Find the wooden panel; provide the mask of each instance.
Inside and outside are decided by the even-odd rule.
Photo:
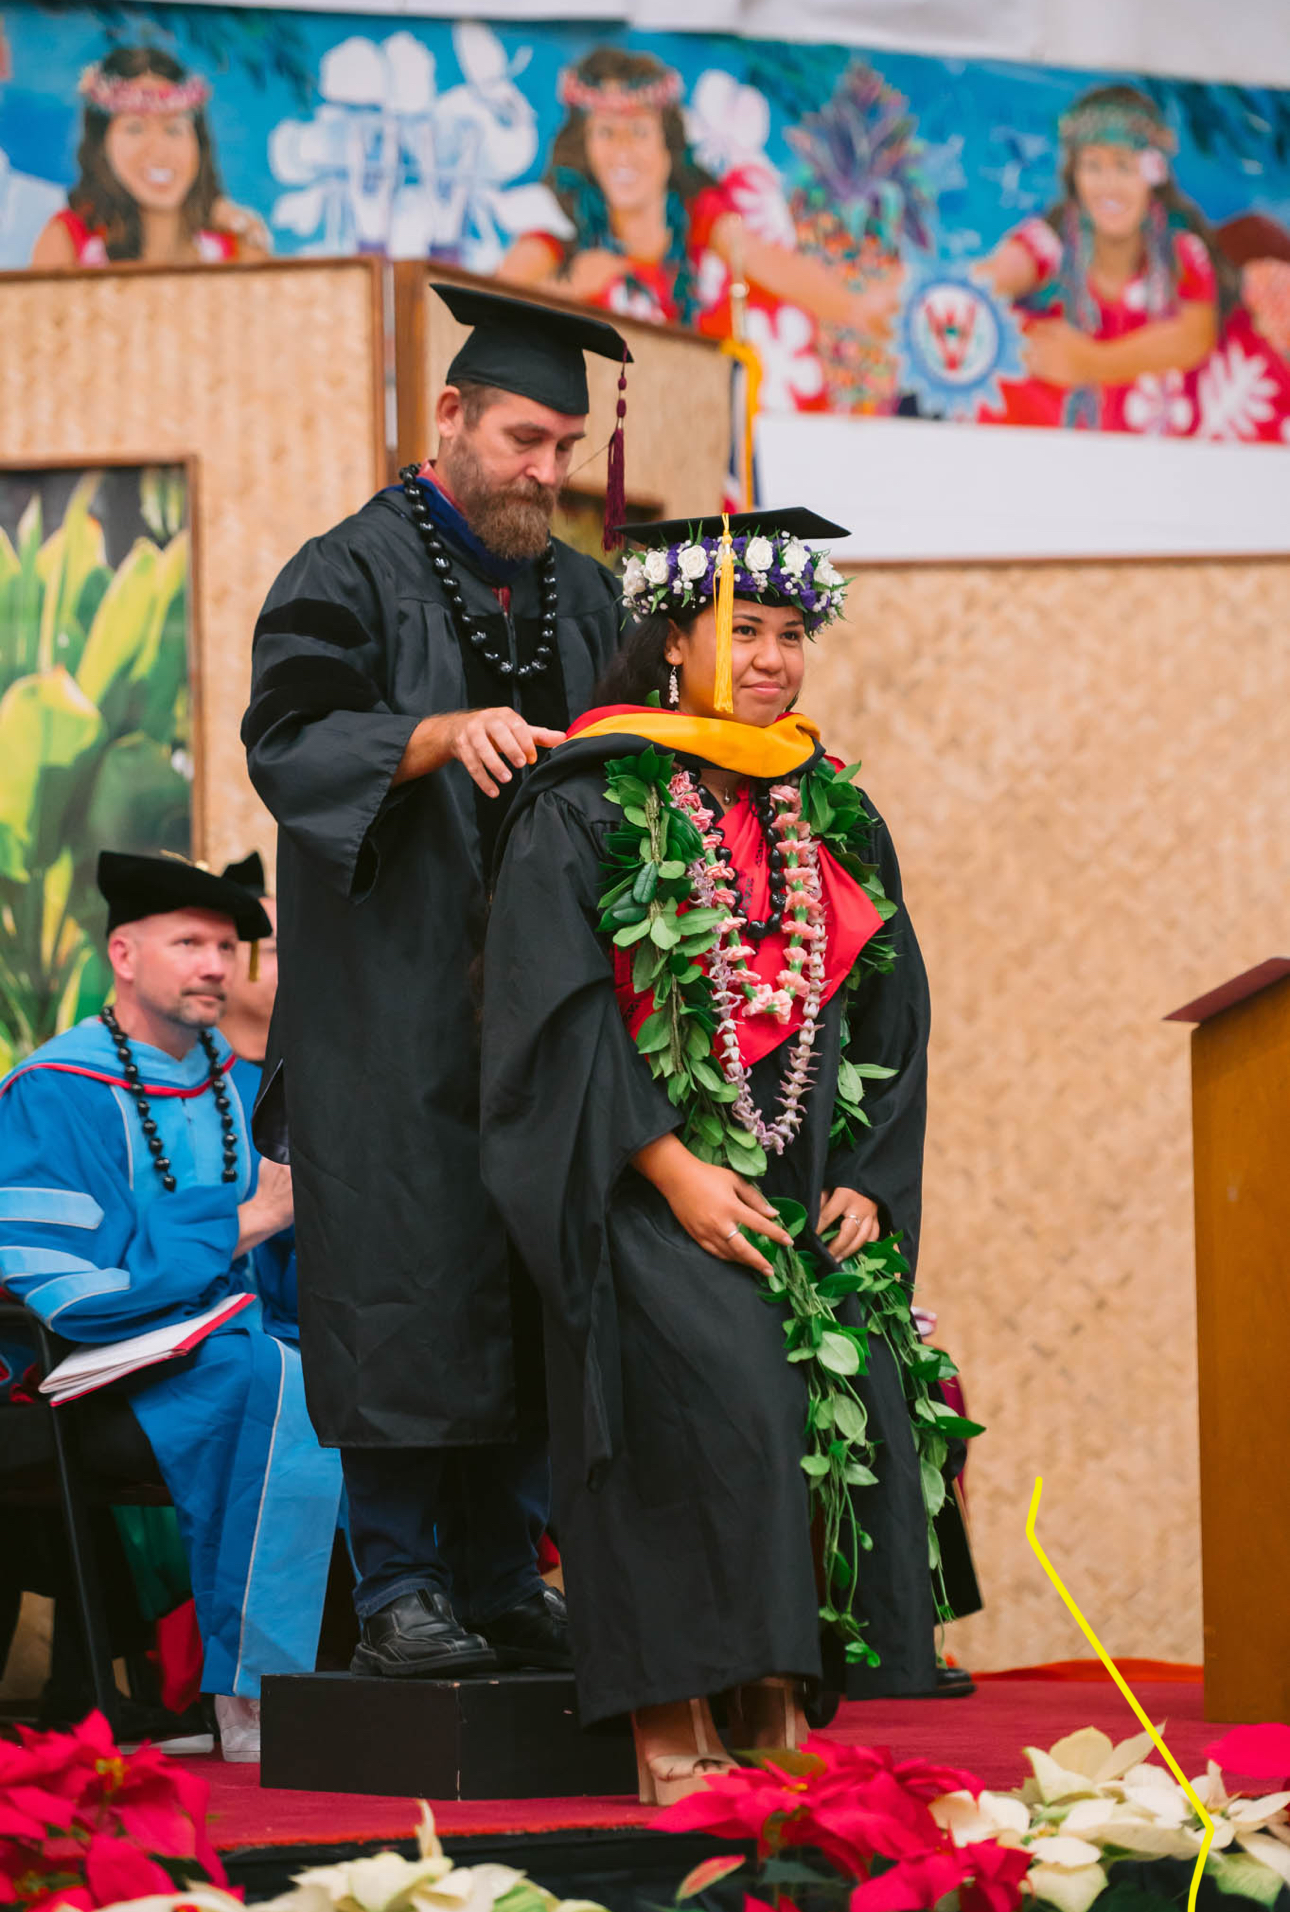
[[[379,262],[356,260],[0,274],[0,462],[81,465],[104,461],[194,460],[194,576],[201,698],[194,805],[198,853],[214,864],[273,844],[273,826],[249,784],[238,732],[248,693],[251,632],[263,598],[277,571],[301,544],[356,508],[384,481],[383,319]]]
[[[699,515],[720,509],[730,445],[730,362],[715,342],[681,330],[607,315],[628,341],[634,360],[629,370],[625,452],[628,500],[660,515]],[[433,404],[446,379],[447,368],[466,334],[429,287],[430,271],[417,263],[396,268],[396,327],[400,457],[405,460],[433,454]],[[587,356],[591,406],[585,444],[576,455],[568,482],[578,492],[604,495],[607,444],[614,425],[618,368],[606,359]],[[509,289],[459,271],[434,269],[434,278],[496,291]],[[536,303],[584,311],[567,300],[524,291]],[[414,314],[419,286],[422,316]]]
[[[1197,1028],[1192,1045],[1201,1501],[1206,1715],[1212,1719],[1249,1722],[1290,1717],[1290,1467],[1290,1388],[1286,1381],[1290,1346],[1290,983],[1283,982]]]

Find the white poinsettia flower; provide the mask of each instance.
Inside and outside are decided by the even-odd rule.
[[[648,581],[645,565],[639,556],[634,555],[628,558],[623,571],[623,585],[625,596],[638,596],[646,587]]]
[[[793,577],[800,577],[804,571],[809,560],[810,554],[806,546],[798,540],[792,538],[783,548],[780,554],[780,562],[783,570]]]
[[[767,573],[774,559],[774,550],[770,540],[763,536],[754,536],[748,541],[744,554],[744,565],[747,570],[761,574]]]
[[[1027,1747],[1025,1751],[1032,1767],[1040,1802],[1046,1805],[1055,1805],[1065,1800],[1096,1795],[1097,1782],[1084,1772],[1066,1767],[1040,1748]]]
[[[939,1826],[950,1832],[954,1845],[961,1846],[994,1839],[1001,1844],[1017,1844],[1029,1828],[1029,1811],[1023,1802],[1013,1795],[991,1793],[983,1790],[976,1799],[969,1791],[959,1791],[943,1795],[931,1802],[929,1810]]]
[[[655,549],[648,552],[644,559],[644,572],[647,579],[654,584],[665,583],[669,575],[668,557],[665,552]]]
[[[1281,1879],[1284,1884],[1290,1885],[1290,1847],[1265,1832],[1237,1832],[1237,1843],[1244,1852],[1267,1867]]]
[[[678,568],[683,578],[693,581],[703,577],[708,569],[708,553],[702,544],[690,544],[680,548],[678,555]]]
[[[433,1810],[427,1801],[422,1800],[416,1834],[419,1851],[422,1858],[440,1860],[444,1858],[443,1850],[438,1838]]]
[[[1122,1777],[1146,1761],[1154,1746],[1151,1736],[1146,1731],[1114,1744],[1106,1734],[1095,1728],[1087,1727],[1054,1742],[1048,1750],[1050,1758],[1065,1769],[1082,1774],[1099,1783]]]
[[[1071,1866],[1045,1862],[1041,1860],[1032,1865],[1026,1877],[1026,1884],[1038,1900],[1058,1908],[1058,1912],[1087,1912],[1101,1893],[1107,1889],[1108,1877],[1102,1865],[1094,1862]]]
[[[1231,1801],[1226,1807],[1226,1816],[1239,1833],[1260,1829],[1270,1824],[1275,1818],[1285,1819],[1285,1809],[1290,1803],[1290,1792],[1283,1791],[1254,1799],[1238,1798]]]

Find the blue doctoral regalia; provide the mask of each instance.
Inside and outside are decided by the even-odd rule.
[[[177,1188],[168,1194],[156,1173],[108,1031],[93,1017],[43,1046],[0,1083],[0,1280],[60,1335],[80,1343],[105,1343],[198,1315],[232,1293],[256,1291],[249,1256],[236,1257],[239,1205],[253,1193],[258,1166],[230,1049],[216,1034],[238,1140],[237,1182],[223,1183],[223,1137],[201,1045],[180,1061],[142,1042],[132,1046]],[[263,1308],[257,1300],[201,1343],[193,1353],[131,1383],[131,1406],[152,1447],[177,1511],[205,1653],[203,1690],[255,1697],[261,1674],[312,1671],[341,1490],[339,1456],[319,1447],[305,1409],[299,1354],[275,1325],[280,1295]]]

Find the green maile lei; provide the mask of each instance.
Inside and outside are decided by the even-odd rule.
[[[809,1219],[802,1205],[783,1197],[774,1202],[793,1246],[752,1236],[772,1269],[763,1291],[783,1312],[787,1360],[803,1367],[807,1391],[807,1450],[802,1460],[819,1520],[827,1587],[820,1618],[842,1638],[848,1662],[879,1663],[856,1612],[856,1562],[874,1544],[858,1521],[852,1489],[875,1485],[876,1444],[855,1381],[867,1372],[871,1337],[887,1343],[901,1376],[919,1463],[935,1601],[940,1619],[951,1619],[934,1522],[947,1496],[943,1471],[950,1439],[980,1432],[978,1425],[960,1418],[931,1390],[957,1371],[944,1352],[924,1346],[914,1325],[899,1234],[872,1243],[834,1269],[824,1269],[795,1245]],[[606,797],[623,815],[606,833],[599,930],[631,958],[631,987],[640,998],[652,993],[652,1007],[636,1034],[636,1046],[683,1117],[679,1137],[700,1160],[724,1164],[754,1182],[767,1171],[766,1154],[754,1136],[731,1116],[738,1089],[725,1080],[713,1055],[718,1020],[702,958],[713,947],[725,910],[691,906],[690,865],[705,855],[701,833],[670,797],[674,758],[649,746],[637,755],[606,762]],[[823,758],[800,779],[802,811],[816,838],[864,889],[885,924],[896,914],[871,855],[874,820],[852,780],[859,765],[839,770]],[[838,1081],[830,1133],[832,1147],[851,1145],[870,1120],[863,1106],[868,1081],[890,1079],[897,1071],[850,1055],[849,1001],[868,975],[891,972],[897,957],[888,937],[871,937],[845,984]],[[854,1296],[862,1326],[840,1321],[836,1306]]]

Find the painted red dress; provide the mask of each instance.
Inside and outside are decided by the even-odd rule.
[[[74,246],[78,266],[99,267],[110,264],[104,231],[89,224],[69,207],[54,215],[55,221],[66,231]],[[203,262],[220,262],[234,260],[238,255],[237,240],[232,233],[202,230],[196,236],[197,256]]]
[[[624,255],[621,272],[587,302],[626,317],[687,327],[720,340],[732,336],[734,327],[730,294],[733,274],[711,241],[719,219],[734,213],[761,237],[790,249],[797,243],[775,178],[767,168],[751,164],[732,169],[719,183],[703,189],[687,205],[684,280],[677,259],[646,260]],[[770,410],[827,411],[828,396],[817,346],[817,324],[812,316],[750,280],[746,304],[747,335],[763,365],[762,408]],[[529,234],[543,242],[561,265],[570,256],[567,244],[550,232]]]
[[[1160,436],[1285,443],[1290,437],[1290,365],[1256,329],[1246,308],[1238,304],[1222,324],[1219,339],[1208,359],[1190,371],[1143,372],[1130,383],[1097,387],[1096,429]],[[1093,338],[1117,341],[1191,302],[1218,306],[1218,285],[1209,252],[1197,233],[1182,230],[1172,235],[1175,293],[1171,312],[1150,311],[1146,271],[1134,276],[1114,299],[1105,298],[1090,277],[1087,290],[1100,315]],[[1002,384],[1003,404],[1000,410],[981,409],[981,422],[1057,426],[1070,422],[1066,412],[1067,390],[1033,377]],[[1063,258],[1062,240],[1045,219],[1031,218],[1009,236],[1026,250],[1037,267],[1036,293],[1057,286]],[[1021,313],[1023,330],[1050,315]]]

